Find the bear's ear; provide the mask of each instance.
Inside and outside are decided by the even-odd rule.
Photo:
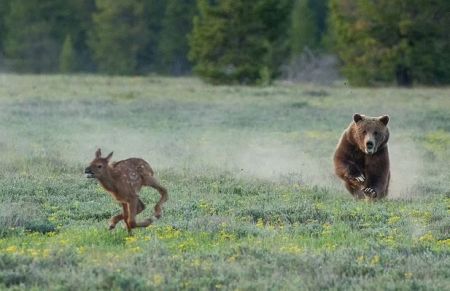
[[[381,121],[385,126],[387,125],[389,121],[389,117],[388,115],[384,115],[384,116],[379,117],[379,121]]]
[[[355,123],[359,122],[359,121],[363,120],[363,115],[356,113],[355,115],[354,113],[353,119]]]

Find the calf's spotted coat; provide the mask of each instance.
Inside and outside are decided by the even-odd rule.
[[[88,178],[96,178],[107,192],[108,191],[122,206],[122,213],[111,217],[109,229],[114,229],[117,223],[124,220],[128,230],[131,234],[131,229],[138,227],[146,227],[152,223],[153,219],[149,218],[137,223],[136,216],[145,209],[145,205],[139,197],[139,192],[143,186],[154,187],[161,195],[160,199],[154,208],[154,214],[155,218],[160,219],[162,212],[162,206],[168,199],[168,195],[167,191],[157,180],[154,176],[154,172],[151,167],[145,160],[138,158],[131,158],[113,163],[109,163],[113,153],[112,152],[105,158],[101,158],[101,151],[99,148],[95,154],[95,158],[85,170]]]

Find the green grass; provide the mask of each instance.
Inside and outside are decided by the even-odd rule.
[[[450,171],[450,89],[362,89],[279,84],[269,87],[212,87],[190,78],[173,79],[156,77],[128,78],[0,75],[0,289],[45,289],[84,290],[89,289],[232,290],[373,289],[409,290],[413,289],[444,290],[450,286]],[[331,157],[340,135],[355,112],[371,115],[390,114],[392,177],[389,198],[380,202],[355,201],[333,175]],[[93,157],[97,146],[105,152],[114,151],[114,160],[135,156],[147,159],[170,194],[163,218],[149,228],[136,230],[130,238],[121,224],[112,232],[107,231],[108,219],[119,211],[119,207],[97,183],[84,177],[83,170]],[[138,218],[149,217],[158,198],[155,190],[143,189],[142,196],[148,207]]]

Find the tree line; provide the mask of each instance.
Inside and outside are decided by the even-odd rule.
[[[266,83],[280,76],[282,67],[307,50],[316,54],[332,53],[339,57],[342,72],[352,84],[359,85],[397,84],[407,86],[414,84],[448,84],[450,80],[450,43],[449,38],[450,16],[450,0],[204,0],[1,0],[0,5],[0,64],[3,69],[19,72],[46,73],[96,72],[109,74],[130,75],[153,73],[179,75],[194,73],[213,83],[238,83],[245,84]]]

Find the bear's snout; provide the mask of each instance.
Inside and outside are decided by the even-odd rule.
[[[376,146],[374,141],[372,140],[368,140],[366,143],[366,148],[365,150],[367,154],[374,154],[376,151]]]

